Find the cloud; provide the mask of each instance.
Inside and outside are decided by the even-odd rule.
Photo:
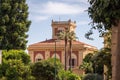
[[[76,23],[78,24],[76,25],[87,25],[91,22],[87,21],[81,21]]]
[[[69,15],[80,14],[84,12],[84,10],[85,10],[87,9],[77,4],[70,4],[66,3],[56,2],[49,1],[49,2],[41,4],[31,4],[33,3],[29,4],[31,8],[30,7],[30,12],[39,14],[52,15]]]
[[[63,1],[70,2],[74,2],[81,3],[88,4],[88,0],[61,0]]]
[[[35,16],[30,15],[30,20],[35,21],[33,22],[38,22],[46,20],[50,17],[46,16],[34,15]]]
[[[75,4],[73,5],[74,4],[69,4],[57,2],[49,2],[43,5],[43,10],[42,8],[41,13],[49,14],[54,15],[68,15],[79,14],[83,12],[84,12],[85,9],[80,6]]]
[[[28,6],[29,4],[30,19],[36,22],[46,20],[51,17],[56,16],[69,16],[76,15],[76,16],[81,14],[88,8],[86,6],[82,6],[82,4],[76,3],[72,3],[73,0],[72,1],[70,0],[72,2],[70,2],[67,0],[65,0],[69,2],[65,3],[67,2],[54,1],[40,2],[42,3],[38,2],[35,2],[31,0],[27,0]],[[75,2],[82,1],[84,0],[74,0]]]

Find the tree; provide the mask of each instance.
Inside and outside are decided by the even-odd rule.
[[[8,49],[6,50],[15,49],[26,49],[26,45],[27,41],[26,38],[29,36],[25,33],[29,30],[30,23],[31,23],[28,19],[28,7],[26,3],[25,4],[26,0],[0,0],[0,19],[1,17],[0,22],[0,49]]]
[[[71,60],[72,54],[72,42],[74,39],[75,41],[77,37],[76,36],[74,32],[73,31],[69,32],[69,33],[68,37],[70,38],[68,38],[70,50],[70,71],[72,67],[72,58]]]
[[[79,76],[75,74],[70,71],[60,70],[62,71],[59,71],[58,77],[59,75],[59,80],[81,80]]]
[[[63,32],[58,33],[58,38],[64,40],[65,44],[65,70],[67,70],[67,54],[68,56],[67,52],[67,48],[68,40],[69,36],[68,38],[69,34],[69,30],[66,30]]]
[[[56,76],[57,80],[58,80],[58,72],[63,69],[61,64],[59,60],[56,60],[56,67],[54,64],[54,59],[50,59],[46,60],[43,60],[36,63],[32,66],[32,74],[36,79],[37,80],[54,80],[55,76],[55,70],[56,68],[56,72],[57,78]]]
[[[20,60],[26,65],[30,64],[30,57],[25,51],[21,50],[12,50],[6,51],[8,50],[3,50],[2,54],[4,55],[2,55],[3,59],[2,58],[4,64],[4,61],[13,60]]]
[[[104,73],[106,77],[106,80],[110,80],[112,75],[111,74],[111,67],[112,69],[111,62],[111,54],[110,53],[111,49],[109,48],[104,48],[96,52],[87,54],[83,60],[82,64],[80,65],[80,69],[84,70],[86,74],[91,73],[96,73],[100,75],[104,75],[102,74]],[[103,71],[104,67],[105,65],[107,68],[106,72]]]
[[[69,49],[70,55],[70,69],[71,71],[72,63],[71,57],[72,51],[72,42],[74,39],[75,41],[77,37],[76,36],[74,32],[75,31],[64,30],[66,31],[61,32],[58,34],[58,38],[64,40],[65,42],[65,70],[67,70],[67,54],[68,56],[67,49],[67,45],[69,40],[69,47],[70,51]]]
[[[112,30],[111,29],[109,30],[108,31],[104,33],[103,38],[104,36],[104,47],[107,48],[111,49],[111,44],[112,46],[111,40],[112,32],[111,34]]]
[[[103,48],[103,50],[102,48],[98,54],[99,54],[98,57],[101,65],[102,64],[104,65],[102,66],[106,66],[106,70],[104,67],[104,75],[106,75],[103,77],[106,77],[106,80],[111,80],[112,76],[112,69],[111,60],[111,56],[110,51],[111,53],[111,48]],[[101,58],[100,59],[100,57],[101,57]]]
[[[107,30],[111,29],[112,25],[117,25],[120,19],[120,6],[119,5],[120,1],[118,0],[89,0],[90,6],[88,9],[88,13],[90,18],[93,20],[92,23],[93,26],[91,27],[94,29],[98,29],[100,32],[105,29],[106,30]]]
[[[3,50],[2,57],[3,55],[2,61],[4,62],[0,65],[0,80],[2,79],[3,80],[4,80],[5,77],[5,80],[12,80],[10,79],[15,80],[34,80],[34,79],[31,75],[30,60],[30,58],[28,54],[21,50],[22,51],[14,50],[8,50],[10,51]]]
[[[91,30],[93,29],[97,29],[100,33],[101,37],[104,32],[105,31],[110,30],[112,27],[112,41],[114,41],[112,45],[112,52],[111,50],[113,57],[112,55],[112,59],[113,61],[111,62],[114,62],[112,66],[114,67],[112,67],[113,75],[112,73],[113,79],[111,80],[119,80],[120,78],[120,67],[119,69],[120,65],[120,57],[118,56],[120,56],[119,52],[120,54],[120,49],[119,49],[120,47],[119,48],[120,43],[119,40],[120,42],[120,4],[119,6],[120,0],[89,0],[90,6],[88,9],[88,12],[89,16],[92,20],[92,27],[91,29],[87,36],[93,32]],[[88,36],[87,38],[89,38]]]
[[[111,34],[112,30],[110,30],[104,34],[104,46],[105,44],[103,51],[104,53],[105,51],[106,55],[104,59],[107,60],[105,61],[104,70],[104,78],[107,80],[111,79],[112,75],[112,69],[111,60],[111,56],[110,51],[111,53],[111,46],[112,48],[111,44],[112,45],[111,41],[111,37],[112,33]],[[108,60],[108,62],[106,61]]]
[[[95,74],[86,74],[83,78],[83,80],[103,80],[103,77],[101,75]]]
[[[2,75],[0,78],[1,79],[2,76],[2,78],[5,77],[6,79],[7,80],[34,80],[31,75],[31,71],[30,66],[26,65],[24,65],[24,62],[23,64],[21,60],[10,60],[6,61],[5,63],[3,63],[1,68],[0,68],[2,71],[3,72]],[[4,71],[2,70],[5,69]]]
[[[88,53],[90,54],[87,54],[83,60],[83,61],[79,68],[85,71],[85,74],[89,73],[93,73],[93,66],[92,57],[94,56],[93,53]]]

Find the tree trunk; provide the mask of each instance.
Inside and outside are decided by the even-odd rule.
[[[70,49],[70,72],[72,68],[72,40],[69,41]]]
[[[67,70],[67,39],[65,39],[65,70]]]
[[[120,20],[117,26],[113,26],[112,29],[112,53],[111,51],[112,55],[112,80],[120,80]]]
[[[2,50],[0,50],[0,64],[2,64]]]

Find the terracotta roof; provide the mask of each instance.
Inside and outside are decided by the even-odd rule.
[[[43,44],[55,44],[55,41],[57,41],[57,43],[64,44],[64,40],[58,40],[58,41],[55,39],[51,39],[43,41],[36,43],[29,45],[32,46]],[[84,44],[81,42],[77,41],[73,41],[73,44]]]
[[[29,45],[29,47],[36,46],[48,45],[52,45],[51,46],[55,44],[56,39],[50,39],[48,40],[47,40],[36,43]],[[72,44],[75,45],[81,45],[85,47],[89,47],[88,48],[92,47],[97,48],[95,47],[90,45],[79,41],[73,41]],[[58,43],[56,44],[62,45],[66,44],[64,42],[64,40],[60,40],[56,42]]]

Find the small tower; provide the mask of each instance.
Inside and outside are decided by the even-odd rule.
[[[67,30],[71,31],[75,31],[76,26],[76,22],[74,21],[73,23],[71,20],[65,21],[53,21],[52,19],[52,25],[51,23],[52,29],[52,39],[57,39],[57,33],[63,31]]]

